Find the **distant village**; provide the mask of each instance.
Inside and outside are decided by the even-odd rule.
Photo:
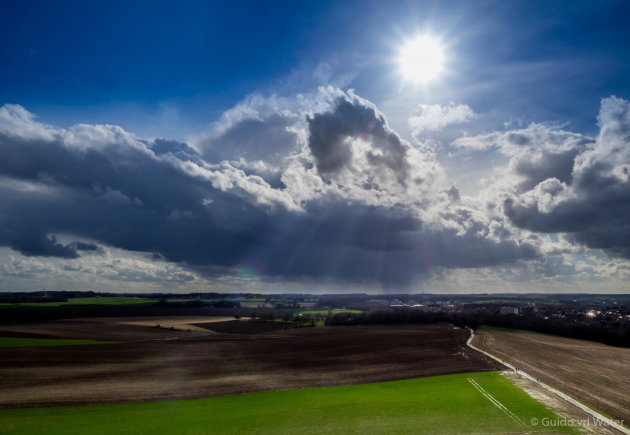
[[[50,302],[62,302],[74,298],[102,298],[126,296],[154,300],[158,306],[177,306],[227,308],[246,310],[294,310],[298,309],[323,311],[346,309],[368,312],[372,310],[387,309],[399,309],[416,310],[429,313],[452,313],[501,316],[507,318],[536,318],[546,320],[564,320],[570,322],[584,322],[604,324],[630,323],[630,295],[624,294],[499,294],[466,294],[450,295],[426,293],[409,295],[401,294],[392,295],[346,294],[268,294],[246,293],[208,293],[174,294],[153,293],[149,294],[118,294],[90,291],[43,291],[30,292],[12,292],[0,293],[0,304],[7,305],[25,303]]]

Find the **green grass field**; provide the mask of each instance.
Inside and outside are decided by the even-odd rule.
[[[311,388],[268,392],[190,400],[111,405],[28,409],[3,409],[0,413],[0,433],[15,434],[45,433],[50,434],[129,434],[276,433],[325,434],[350,433],[409,434],[472,433],[528,433],[534,431],[549,433],[578,433],[567,427],[547,427],[531,424],[532,419],[556,419],[555,415],[514,385],[498,372],[480,372],[350,386]],[[469,378],[473,379],[477,384],[518,418],[522,423],[494,404],[470,382]]]
[[[345,313],[353,313],[357,314],[362,312],[361,310],[343,309],[333,309],[331,310],[315,310],[299,311],[300,314],[317,314],[326,315],[330,312],[332,312],[332,314]]]
[[[32,338],[10,337],[0,337],[0,347],[20,347],[43,346],[57,346],[76,345],[99,344],[109,344],[120,343],[113,341],[100,341],[92,340],[70,339],[54,339]]]
[[[9,303],[2,303],[0,306],[21,306],[44,307],[53,307],[71,305],[146,305],[158,302],[156,299],[150,299],[126,297],[88,297],[84,298],[69,298],[67,302],[38,302],[16,303],[15,304]]]

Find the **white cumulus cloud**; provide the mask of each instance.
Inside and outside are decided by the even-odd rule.
[[[468,105],[462,104],[456,105],[453,101],[446,105],[442,105],[436,104],[432,105],[420,104],[416,113],[407,120],[414,134],[429,130],[435,131],[440,130],[451,124],[458,124],[466,122],[475,118],[476,114]]]

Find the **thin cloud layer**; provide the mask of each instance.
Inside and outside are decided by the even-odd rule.
[[[263,277],[279,282],[305,280],[336,283],[374,283],[405,288],[445,270],[552,264],[549,270],[562,270],[564,262],[550,260],[579,246],[604,250],[611,255],[630,258],[630,234],[626,222],[630,206],[628,134],[630,127],[627,101],[614,98],[603,100],[599,120],[601,132],[597,139],[540,125],[482,136],[461,138],[453,145],[477,149],[495,148],[511,159],[492,185],[475,197],[465,196],[448,183],[447,173],[430,150],[406,141],[390,128],[385,117],[372,103],[352,93],[329,87],[316,93],[293,98],[251,97],[225,113],[205,134],[188,143],[163,139],[143,140],[115,125],[79,125],[63,130],[45,124],[21,106],[5,105],[0,110],[0,243],[27,257],[59,258],[71,265],[101,252],[100,246],[152,255],[191,272],[172,271],[170,281],[190,281],[200,274],[211,280],[234,275],[243,264],[255,264]],[[449,105],[435,118],[416,122],[426,131],[473,118],[470,107]],[[566,233],[559,242],[551,241],[544,233]]]
[[[408,118],[408,122],[411,129],[415,135],[427,130],[433,131],[442,129],[451,124],[460,124],[474,119],[476,115],[468,105],[462,104],[456,105],[453,101],[446,105],[441,105],[437,104],[431,105],[421,104],[418,106],[417,113]]]

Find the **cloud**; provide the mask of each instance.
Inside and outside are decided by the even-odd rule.
[[[97,245],[93,243],[88,243],[82,242],[78,241],[80,242],[74,242],[73,245],[73,249],[77,250],[78,251],[95,251],[99,250]]]
[[[35,116],[19,105],[6,104],[0,108],[0,133],[9,137],[48,140],[52,139],[54,132],[51,126],[39,123],[35,120]]]
[[[630,132],[630,103],[622,99],[611,97],[602,100],[598,123],[601,130],[595,142],[574,148],[570,153],[565,152],[556,156],[566,155],[571,163],[571,171],[567,170],[569,165],[565,162],[552,169],[552,160],[537,159],[530,162],[532,169],[539,174],[534,185],[507,197],[504,202],[505,214],[515,225],[536,232],[567,233],[574,242],[592,248],[603,250],[612,256],[630,258],[630,229],[627,218],[630,214],[630,148],[627,137]]]
[[[262,277],[277,282],[371,283],[407,288],[444,270],[494,268],[538,264],[548,274],[565,266],[547,256],[569,255],[572,247],[583,245],[626,257],[630,242],[623,216],[628,216],[626,120],[628,102],[616,99],[604,100],[599,122],[602,129],[598,140],[537,123],[522,129],[461,139],[455,145],[497,150],[511,159],[487,190],[472,198],[450,185],[433,151],[412,145],[390,128],[385,116],[370,102],[353,93],[330,87],[292,98],[250,97],[226,112],[206,133],[187,143],[164,139],[146,140],[112,125],[79,125],[60,130],[37,121],[34,116],[19,106],[3,106],[0,116],[0,186],[0,244],[28,256],[57,258],[71,266],[103,255],[104,248],[156,256],[186,275],[172,275],[171,283],[202,277],[217,281],[237,276],[241,264],[256,264]],[[148,275],[133,275],[133,264],[116,272],[121,279],[149,280]],[[567,233],[559,242],[548,240],[543,233]],[[469,113],[453,104],[445,113]]]
[[[64,280],[66,285],[73,283],[66,281],[68,274],[72,273],[75,281],[93,284],[95,279],[99,279],[99,285],[110,283],[107,287],[119,288],[121,282],[128,284],[136,283],[170,285],[188,285],[200,280],[199,276],[176,265],[159,260],[148,261],[136,255],[113,249],[104,249],[96,256],[77,258],[70,263],[64,260],[56,261],[52,260],[46,261],[31,257],[27,258],[11,255],[3,260],[3,265],[0,270],[5,277],[45,279],[49,285],[55,286],[55,280],[60,279]]]
[[[408,181],[410,166],[407,159],[407,153],[410,147],[394,132],[390,130],[384,117],[372,104],[350,93],[350,95],[337,98],[332,111],[316,114],[308,119],[309,129],[309,138],[308,145],[314,157],[318,171],[324,175],[333,174],[360,164],[362,170],[369,170],[375,178],[383,179],[391,175],[404,187]]]
[[[575,158],[581,153],[591,148],[596,141],[591,137],[563,130],[557,126],[534,123],[525,128],[470,137],[463,137],[452,142],[455,147],[477,151],[490,150],[495,150],[509,158],[508,166],[501,169],[502,179],[496,181],[497,187],[508,190],[515,189],[521,192],[529,191],[542,182],[551,178],[555,178],[565,183],[571,180]]]
[[[415,115],[408,118],[408,123],[413,133],[418,134],[424,131],[431,130],[440,130],[451,124],[458,124],[463,123],[475,118],[476,116],[472,109],[468,106],[464,104],[455,105],[453,101],[446,105],[438,105],[440,104],[430,105],[420,104]]]
[[[29,233],[21,233],[10,239],[10,243],[11,247],[19,251],[26,256],[33,256],[56,257],[70,259],[78,258],[78,246],[66,245],[59,243],[54,235],[50,236],[44,234],[38,233],[27,234]]]
[[[272,96],[267,98],[254,94],[232,108],[224,112],[219,120],[210,125],[209,130],[194,139],[193,143],[203,159],[209,162],[229,161],[243,159],[252,162],[261,160],[278,165],[293,151],[299,147],[299,138],[291,126],[303,120],[306,108],[303,102]]]
[[[477,150],[496,149],[506,155],[514,155],[526,150],[534,148],[539,150],[552,151],[566,151],[572,149],[586,147],[594,142],[593,138],[577,133],[567,131],[558,126],[539,123],[532,123],[528,127],[504,132],[494,132],[487,134],[475,136],[466,136],[459,138],[452,143],[456,147]]]
[[[371,103],[351,92],[345,93],[329,89],[324,95],[330,102],[325,108],[313,114],[307,115],[308,126],[307,149],[302,155],[304,162],[290,170],[290,176],[307,178],[306,182],[313,186],[313,175],[317,176],[323,183],[322,191],[373,206],[398,206],[430,201],[439,184],[443,181],[443,171],[432,153],[415,148],[390,128],[384,115]],[[311,163],[315,169],[310,169]]]

